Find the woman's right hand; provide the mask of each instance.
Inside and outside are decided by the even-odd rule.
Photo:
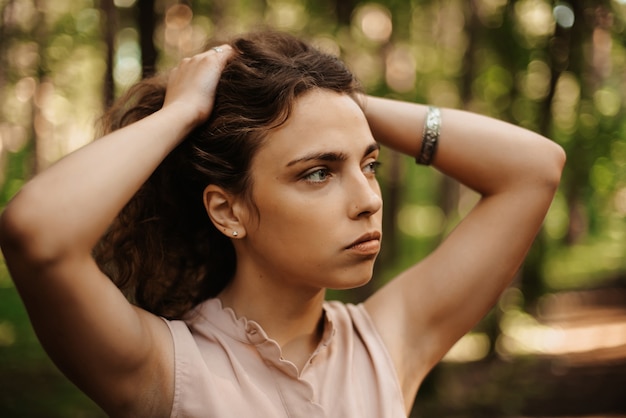
[[[234,52],[230,45],[223,45],[182,60],[178,66],[170,72],[163,109],[174,105],[183,110],[183,117],[189,117],[188,122],[194,127],[203,122],[208,118],[213,108],[216,88],[223,69]]]
[[[163,108],[138,121],[116,130],[69,155],[31,180],[7,206],[0,218],[0,242],[7,266],[23,300],[40,341],[56,364],[85,392],[113,416],[161,416],[171,409],[173,393],[173,359],[171,334],[161,319],[130,304],[112,281],[101,272],[91,255],[93,248],[119,212],[175,146],[198,124],[206,120],[213,108],[216,87],[225,65],[234,50],[222,45],[221,52],[211,50],[182,61],[170,76]]]

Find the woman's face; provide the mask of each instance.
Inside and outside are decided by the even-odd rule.
[[[372,135],[362,110],[349,96],[323,90],[314,90],[299,98],[288,121],[280,127],[272,131],[254,158],[251,167],[254,201],[258,210],[258,218],[251,212],[246,218],[246,238],[238,243],[238,271],[256,274],[288,284],[313,288],[350,288],[364,284],[371,278],[374,261],[380,249],[382,212],[382,203],[379,185],[375,177],[379,148]]]

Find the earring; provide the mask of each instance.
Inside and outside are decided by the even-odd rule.
[[[233,231],[232,234],[233,237],[237,237],[238,236],[238,232],[237,231]]]

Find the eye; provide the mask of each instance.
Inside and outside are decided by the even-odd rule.
[[[367,163],[364,167],[363,171],[366,173],[376,174],[379,167],[381,166],[381,162],[377,161],[374,161]]]
[[[303,178],[305,180],[312,183],[321,183],[327,180],[330,176],[330,171],[326,168],[319,168],[305,175]]]

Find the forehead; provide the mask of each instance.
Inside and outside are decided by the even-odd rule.
[[[284,124],[268,133],[266,140],[256,156],[255,160],[263,161],[272,160],[274,165],[284,165],[288,162],[305,154],[315,152],[339,152],[349,156],[355,153],[360,159],[364,150],[374,142],[369,126],[361,108],[350,96],[329,91],[318,89],[309,92],[297,99],[289,117]]]

